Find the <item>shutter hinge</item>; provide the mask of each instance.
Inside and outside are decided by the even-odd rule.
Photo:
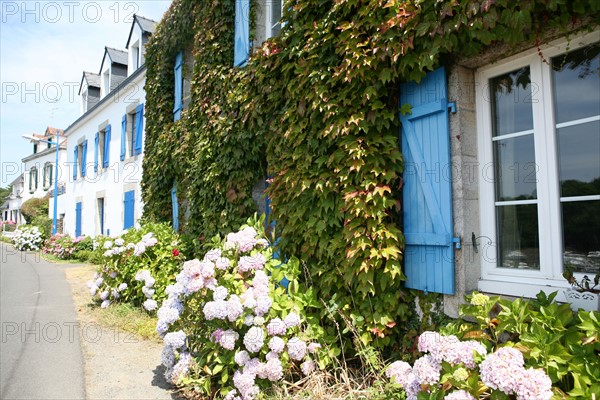
[[[447,105],[451,113],[456,113],[457,111],[456,106],[456,102],[448,102]]]
[[[460,237],[454,237],[453,236],[452,241],[455,245],[456,250],[457,249],[461,249],[461,241]]]

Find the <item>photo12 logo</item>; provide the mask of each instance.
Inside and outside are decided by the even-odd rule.
[[[2,23],[39,23],[43,22],[50,23],[58,23],[63,22],[73,23],[78,21],[82,21],[90,23],[96,23],[105,18],[110,18],[114,23],[124,22],[128,23],[132,21],[133,15],[139,11],[139,6],[134,2],[105,2],[87,1],[83,2],[75,1],[51,2],[29,1],[2,1],[0,10],[1,14]]]

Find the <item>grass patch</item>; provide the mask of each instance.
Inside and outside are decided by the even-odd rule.
[[[3,235],[0,235],[0,242],[2,242],[6,243],[11,244],[13,243],[11,238]]]
[[[46,254],[42,252],[39,253],[41,254],[43,259],[50,262],[60,264],[89,264],[87,260],[71,259],[62,259],[55,256],[51,254]]]
[[[318,371],[303,379],[295,382],[285,381],[275,386],[266,393],[265,400],[379,400],[406,399],[403,391],[389,381],[383,374],[385,368],[383,364],[377,369],[363,363],[362,367],[339,366],[327,371]]]
[[[144,340],[154,341],[162,344],[162,340],[156,332],[156,325],[157,319],[149,315],[144,311],[127,304],[111,304],[108,308],[103,309],[93,304],[88,303],[89,312],[93,314],[96,320],[100,325],[116,329],[133,334]]]
[[[131,333],[140,339],[152,341],[158,343],[162,343],[162,339],[158,335],[155,330],[157,318],[149,315],[143,309],[134,307],[128,304],[121,304],[115,303],[104,309],[93,303],[88,289],[86,283],[93,275],[96,269],[95,265],[85,265],[80,267],[70,268],[65,271],[66,277],[72,289],[74,301],[77,308],[80,319],[86,322],[96,323],[104,327],[122,332]]]

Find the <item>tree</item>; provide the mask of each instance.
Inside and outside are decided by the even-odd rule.
[[[12,186],[10,185],[5,188],[0,188],[0,205],[2,205],[10,195],[12,191]]]

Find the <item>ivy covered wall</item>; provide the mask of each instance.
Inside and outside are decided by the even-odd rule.
[[[428,71],[459,58],[477,54],[489,46],[543,42],[548,28],[566,32],[575,24],[597,25],[600,20],[599,3],[580,0],[479,1],[319,0],[298,0],[287,3],[282,34],[258,47],[246,68],[233,69],[234,1],[204,1],[176,0],[149,42],[147,58],[147,136],[143,188],[146,216],[161,220],[170,220],[170,189],[176,181],[182,204],[186,204],[189,215],[182,230],[196,240],[237,227],[256,208],[251,196],[252,187],[267,174],[272,176],[269,189],[282,254],[296,255],[306,263],[311,283],[323,302],[322,317],[340,309],[356,327],[363,341],[385,346],[399,342],[410,314],[413,295],[402,288],[402,261],[403,237],[399,227],[402,156],[398,146],[398,89],[400,82],[420,79]],[[176,52],[189,47],[195,61],[192,78],[192,99],[180,122],[173,123],[173,68]]]
[[[251,69],[232,69],[234,36],[233,27],[235,14],[234,1],[175,1],[163,18],[149,44],[146,57],[147,70],[146,143],[142,188],[146,217],[163,221],[172,221],[171,188],[176,184],[183,224],[180,229],[199,247],[206,238],[238,228],[257,208],[251,196],[252,188],[265,174],[264,147],[264,133],[252,126],[255,104],[251,98],[252,88]],[[191,83],[191,99],[187,101],[180,121],[173,122],[175,57],[179,51],[184,51],[184,79]]]

